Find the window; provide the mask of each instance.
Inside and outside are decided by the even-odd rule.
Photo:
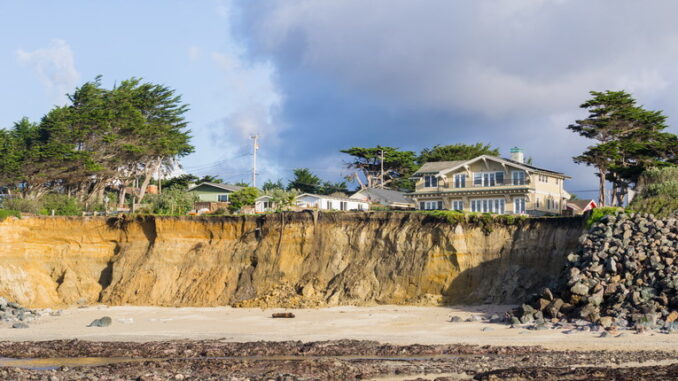
[[[464,208],[463,201],[459,200],[455,200],[454,202],[453,200],[453,208],[451,209],[459,211],[463,211]]]
[[[478,172],[474,174],[474,186],[483,187],[489,187],[499,185],[504,185],[504,172]]]
[[[471,212],[494,213],[501,214],[505,213],[505,199],[472,199],[471,202]]]
[[[327,205],[327,209],[332,210],[333,208],[333,202],[330,200],[328,200],[326,201]]]
[[[454,175],[454,187],[457,188],[465,188],[466,186],[466,174],[456,174],[458,175]]]
[[[227,194],[219,194],[217,197],[218,202],[228,202],[229,200],[229,195]]]
[[[424,176],[425,187],[437,187],[438,185],[438,180],[436,176],[432,175],[426,175],[428,176]]]
[[[420,202],[420,209],[423,210],[442,210],[443,208],[443,202],[441,201],[424,201]]]
[[[526,201],[524,197],[519,197],[514,199],[514,213],[517,214],[524,214],[526,211]]]
[[[343,201],[340,201],[340,210],[345,211],[348,209],[347,204],[348,206],[347,202]]]
[[[263,204],[264,209],[270,209],[274,206],[273,205],[272,201],[264,201]]]
[[[358,203],[357,205],[357,209],[360,211],[363,211],[364,210],[363,205],[362,203]]]
[[[525,172],[523,171],[513,171],[512,174],[512,185],[525,185]]]
[[[538,197],[536,197],[536,207],[539,208],[540,206],[540,198]]]

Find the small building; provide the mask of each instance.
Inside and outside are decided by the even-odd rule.
[[[377,188],[366,188],[357,192],[350,196],[351,199],[359,200],[368,202],[371,205],[379,205],[393,209],[401,209],[405,210],[410,209],[415,209],[416,205],[412,200],[406,197],[404,192],[387,189]]]
[[[272,197],[267,195],[265,195],[260,197],[255,200],[255,213],[262,213],[275,211],[276,207]]]
[[[511,158],[502,158],[489,155],[482,155],[470,160],[431,162],[425,163],[412,177],[416,182],[414,192],[408,194],[416,203],[419,210],[455,210],[473,212],[502,214],[555,215],[563,214],[569,194],[564,188],[564,181],[571,178],[560,172],[537,167],[525,162],[522,148],[511,148]]]
[[[365,201],[350,198],[346,197],[326,195],[320,195],[305,193],[296,197],[296,206],[302,208],[308,208],[324,210],[358,211],[365,211],[369,210],[369,203]]]
[[[591,200],[571,200],[567,202],[566,207],[568,214],[575,215],[580,215],[590,210],[597,208],[597,204],[594,200],[590,199]]]
[[[235,185],[204,182],[188,188],[188,192],[196,194],[198,197],[199,201],[195,203],[195,207],[196,211],[203,210],[215,211],[215,210],[228,208],[230,194],[243,188]]]

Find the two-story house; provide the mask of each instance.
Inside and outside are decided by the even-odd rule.
[[[511,159],[483,155],[470,160],[425,163],[413,176],[416,181],[415,191],[407,195],[416,202],[418,210],[456,210],[472,212],[507,214],[528,214],[533,215],[562,214],[571,195],[564,190],[564,180],[571,178],[562,173],[536,167],[525,163],[523,150],[519,148],[511,148]]]

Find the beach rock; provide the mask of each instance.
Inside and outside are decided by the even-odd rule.
[[[536,311],[543,311],[545,316],[560,319],[584,319],[589,322],[597,323],[606,328],[619,328],[633,327],[639,330],[658,329],[678,320],[678,225],[675,218],[658,219],[648,214],[626,214],[620,212],[610,215],[593,224],[588,232],[580,237],[578,251],[568,254],[568,260],[557,282],[557,286],[532,297],[514,313],[523,323],[541,320]]]
[[[88,327],[107,327],[111,325],[112,324],[112,320],[109,316],[105,316],[99,319],[96,319],[89,324]]]

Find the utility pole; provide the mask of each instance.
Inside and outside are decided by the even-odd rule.
[[[380,181],[380,185],[383,190],[384,186],[384,153],[383,148],[380,152],[381,156],[380,165],[381,163]]]
[[[253,154],[252,175],[252,187],[256,187],[256,163],[257,151],[259,148],[257,141],[259,136],[257,135],[251,135],[250,138],[253,139]]]

